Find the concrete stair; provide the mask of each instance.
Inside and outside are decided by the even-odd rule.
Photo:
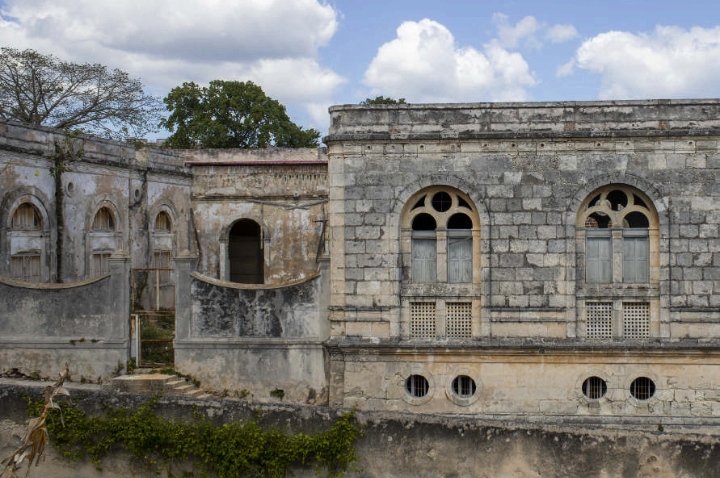
[[[115,391],[127,393],[156,394],[158,393],[168,395],[202,399],[211,397],[211,395],[205,392],[184,378],[173,375],[154,373],[145,373],[147,374],[128,375],[117,377],[112,380],[112,387]]]

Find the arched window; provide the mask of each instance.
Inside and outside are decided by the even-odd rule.
[[[43,278],[42,254],[45,244],[40,235],[43,227],[41,216],[37,208],[31,202],[23,202],[17,207],[12,216],[11,223],[11,250],[16,249],[10,258],[10,277],[28,282],[41,282]]]
[[[590,283],[611,283],[615,282],[634,283],[648,283],[650,279],[650,249],[649,234],[651,217],[656,224],[655,213],[646,205],[649,201],[633,188],[617,185],[609,185],[593,192],[583,204],[578,220],[579,227],[585,231],[585,282]],[[613,264],[613,250],[622,254],[622,264]],[[621,271],[614,271],[614,267],[621,266]]]
[[[87,245],[89,252],[87,270],[90,277],[109,273],[109,261],[113,252],[120,248],[120,239],[114,213],[109,206],[102,206],[97,211],[90,226]]]
[[[262,247],[262,236],[260,224],[248,219],[243,219],[236,222],[232,227],[229,234],[228,248],[229,268],[229,281],[248,284],[264,284],[264,259]]]
[[[440,337],[451,339],[470,339],[478,332],[477,325],[480,303],[477,299],[480,275],[479,270],[479,225],[478,214],[465,194],[450,187],[434,186],[419,192],[409,200],[403,213],[402,232],[404,278],[403,283],[404,313],[406,318],[401,333],[409,339],[432,339]]]
[[[24,202],[15,211],[12,218],[12,230],[40,230],[42,226],[40,215],[36,207],[30,203]]]
[[[95,216],[91,229],[93,231],[107,232],[114,231],[115,227],[113,215],[111,211],[107,207],[103,207],[98,210]]]
[[[164,233],[171,232],[172,228],[172,222],[170,217],[168,213],[164,211],[160,211],[156,217],[154,230],[157,232]]]
[[[659,258],[658,215],[649,198],[635,188],[620,184],[613,184],[599,188],[588,195],[578,211],[576,227],[578,236],[577,245],[580,258],[584,257],[577,266],[585,272],[578,275],[582,299],[579,305],[585,322],[585,334],[588,339],[610,340],[615,339],[645,340],[658,331],[657,312],[658,302]]]
[[[411,227],[411,244],[412,264],[411,277],[413,283],[447,282],[452,283],[471,283],[473,279],[473,221],[471,217],[474,213],[466,200],[455,191],[439,189],[420,196],[415,202],[408,214]],[[443,267],[438,268],[438,257],[444,257]],[[437,243],[439,234],[445,240],[444,244]]]

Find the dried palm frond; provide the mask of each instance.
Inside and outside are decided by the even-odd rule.
[[[64,382],[69,376],[69,368],[66,363],[56,382],[52,385],[46,387],[45,394],[45,403],[42,411],[39,417],[33,418],[29,422],[27,431],[23,439],[23,444],[8,457],[1,461],[0,464],[6,465],[2,473],[1,478],[17,478],[16,472],[23,464],[27,459],[27,471],[25,476],[28,476],[33,462],[37,466],[44,457],[45,448],[48,442],[48,434],[46,426],[46,422],[49,411],[54,408],[60,409],[59,405],[53,400],[59,396],[69,397],[69,393],[63,386]]]

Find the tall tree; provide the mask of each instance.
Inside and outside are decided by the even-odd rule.
[[[162,105],[159,99],[145,93],[140,81],[132,78],[125,72],[117,69],[111,70],[101,64],[80,64],[63,61],[52,55],[46,55],[30,49],[24,50],[2,47],[0,51],[0,118],[17,120],[25,123],[79,131],[117,139],[126,139],[130,137],[142,137],[148,132],[156,130],[161,117]]]
[[[314,129],[304,129],[290,120],[283,105],[265,94],[261,87],[251,82],[213,80],[206,88],[190,82],[172,89],[164,101],[171,115],[161,123],[173,133],[165,144],[174,148],[263,148],[268,146],[289,147],[314,147],[318,145],[319,132]]]

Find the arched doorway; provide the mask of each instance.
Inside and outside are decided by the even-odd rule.
[[[233,282],[251,284],[260,284],[264,283],[264,265],[261,236],[261,230],[260,225],[253,221],[246,219],[242,219],[234,224],[230,231],[228,245],[228,251],[230,275],[229,280]]]

